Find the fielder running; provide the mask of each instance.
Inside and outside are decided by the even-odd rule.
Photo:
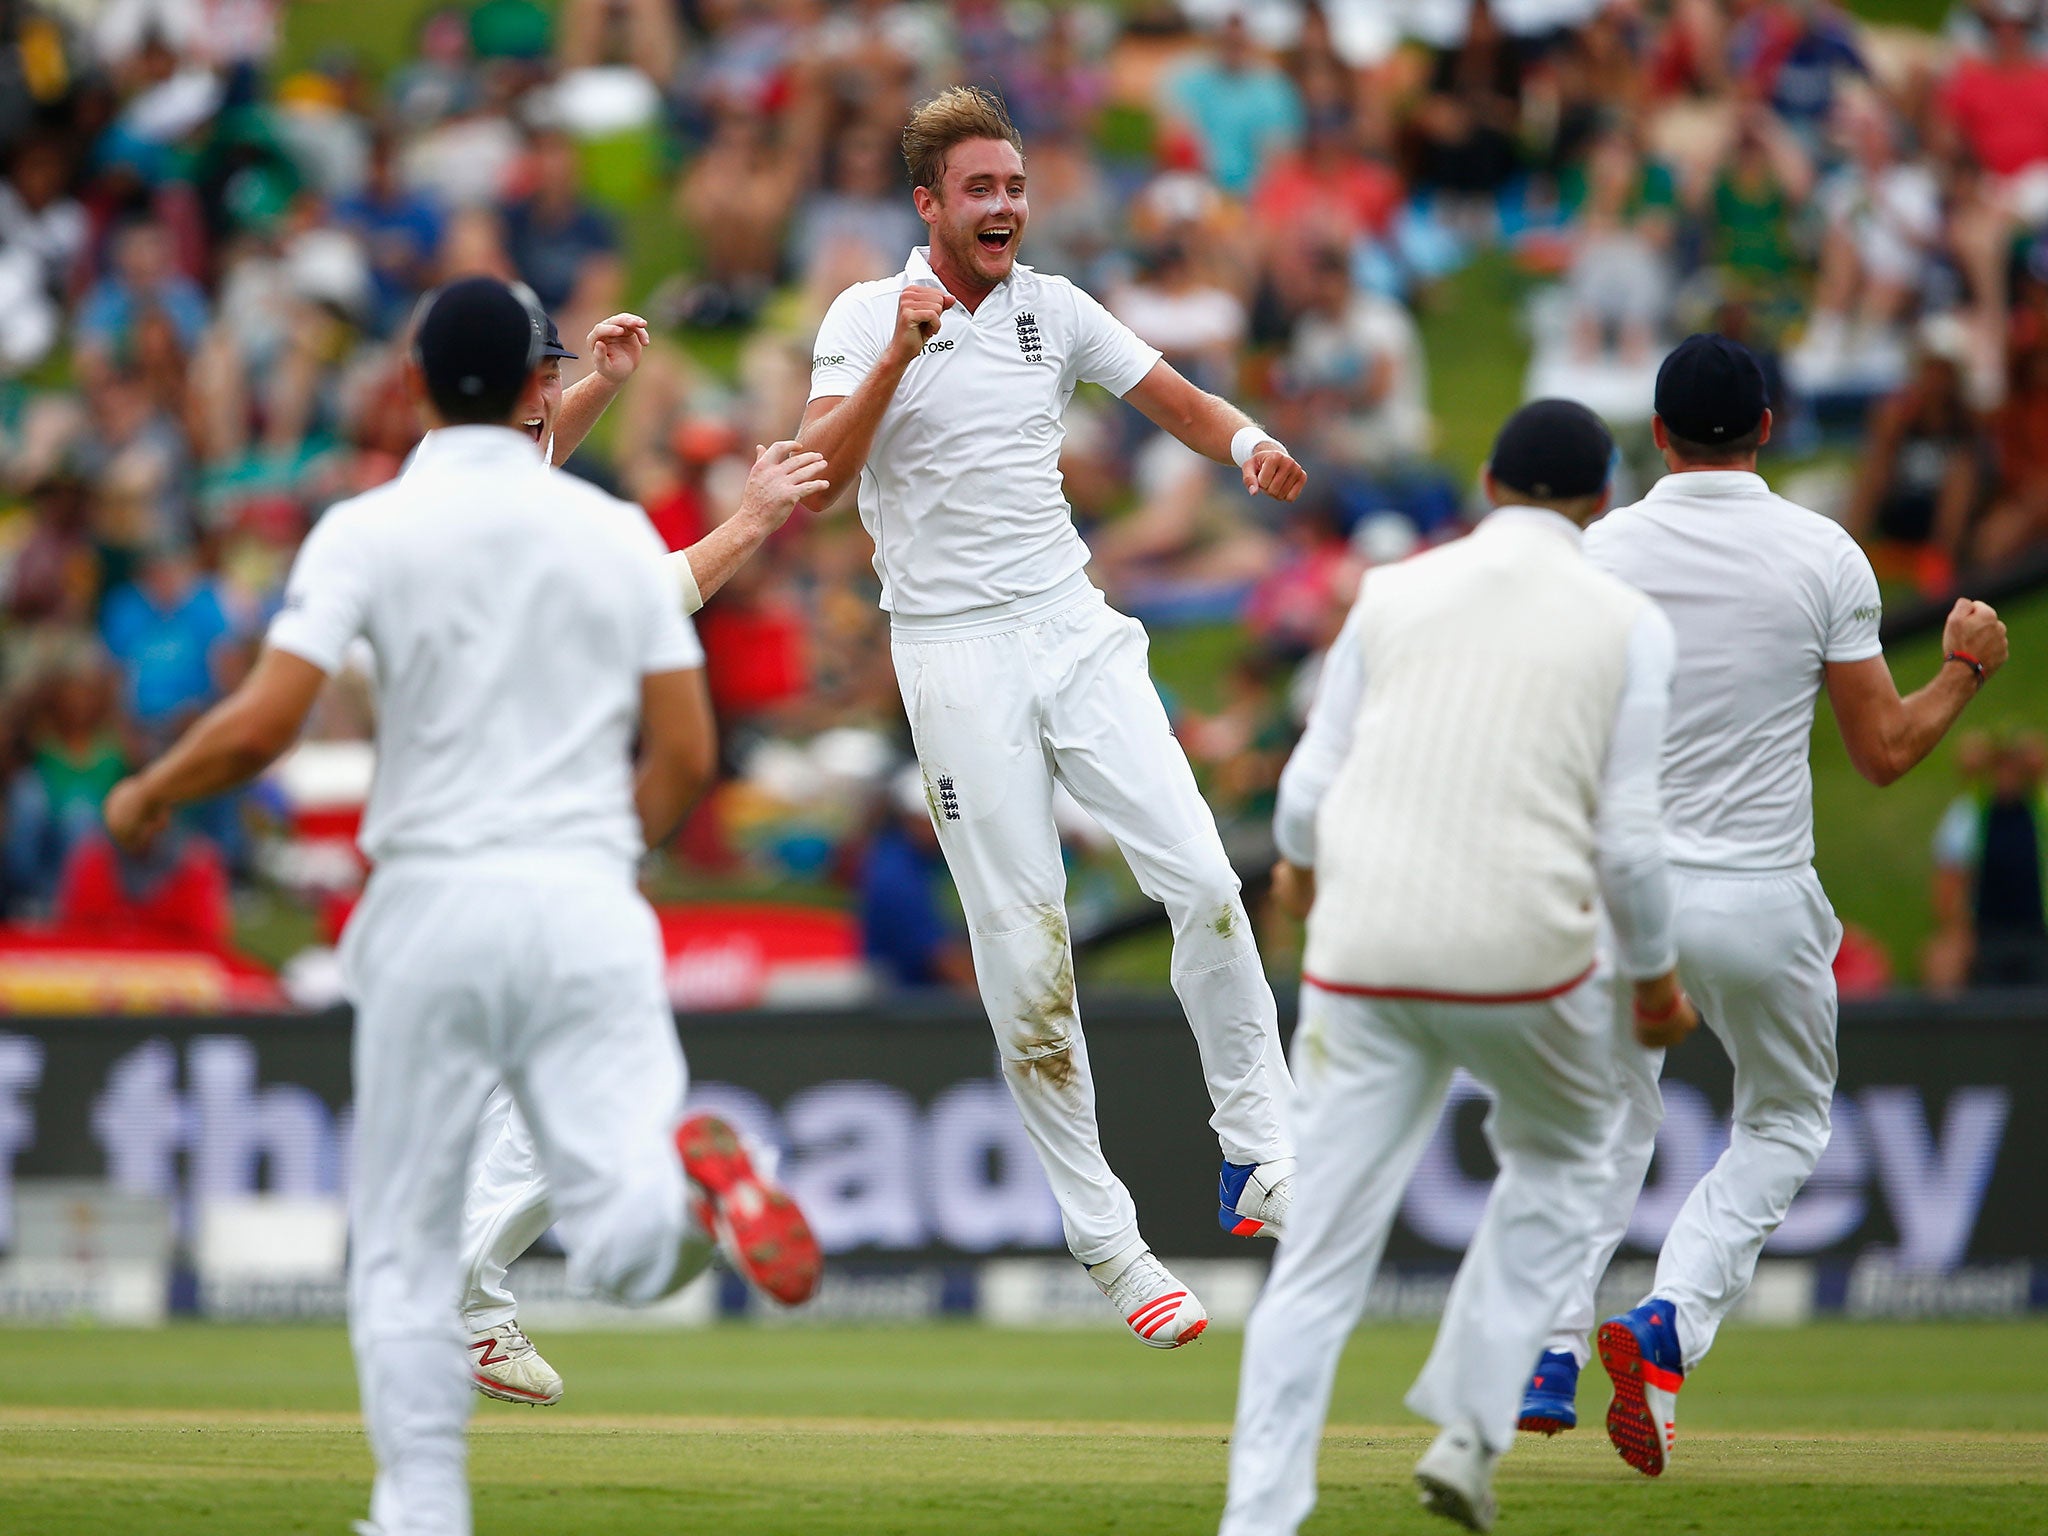
[[[1068,1245],[1140,1340],[1167,1349],[1192,1340],[1206,1327],[1206,1311],[1146,1248],[1130,1196],[1104,1160],[1095,1123],[1095,1094],[1077,1010],[1052,790],[1063,783],[1115,838],[1147,895],[1167,906],[1174,936],[1172,980],[1199,1045],[1223,1155],[1219,1220],[1232,1233],[1276,1235],[1285,1218],[1294,1159],[1283,1116],[1290,1089],[1271,996],[1232,868],[1148,674],[1143,626],[1114,612],[1084,573],[1090,554],[1073,525],[1059,473],[1063,412],[1078,383],[1100,383],[1208,458],[1240,465],[1247,490],[1292,501],[1306,477],[1282,447],[1231,405],[1192,386],[1083,290],[1015,262],[1028,217],[1021,139],[994,96],[954,87],[917,109],[902,136],[917,208],[931,235],[898,276],[853,286],[834,301],[820,329],[800,442],[827,455],[830,503],[858,477],[860,517],[874,540],[895,665],[940,844],[964,904],[978,982],[1011,1090],[1062,1211]]]
[[[414,474],[329,509],[301,550],[266,648],[248,679],[156,763],[108,797],[109,830],[131,847],[148,842],[178,805],[248,780],[284,751],[352,641],[367,638],[379,666],[378,771],[362,837],[376,870],[343,944],[355,1002],[356,1127],[351,1199],[350,1322],[367,1430],[378,1469],[366,1531],[381,1536],[468,1536],[464,1435],[471,1395],[453,1303],[461,1280],[460,1219],[476,1117],[493,1085],[506,1083],[532,1127],[578,1282],[631,1305],[655,1301],[702,1270],[722,1235],[754,1282],[785,1295],[816,1285],[819,1249],[795,1204],[756,1174],[727,1126],[706,1116],[681,1121],[686,1071],[663,990],[657,925],[634,883],[634,864],[709,782],[715,753],[701,655],[641,511],[551,474],[520,430],[517,404],[542,362],[544,319],[502,284],[481,277],[452,284],[429,301],[416,332],[413,372],[429,403],[430,455]]]
[[[1308,918],[1300,1022],[1294,1045],[1300,1165],[1290,1226],[1247,1326],[1223,1536],[1283,1536],[1296,1530],[1315,1504],[1317,1447],[1340,1354],[1363,1306],[1404,1189],[1439,1117],[1454,1070],[1462,1066],[1495,1094],[1486,1132],[1501,1169],[1452,1288],[1432,1353],[1407,1403],[1444,1428],[1414,1470],[1426,1507],[1479,1531],[1492,1525],[1492,1470],[1513,1439],[1527,1355],[1547,1334],[1582,1263],[1618,1102],[1610,1040],[1616,989],[1597,947],[1603,899],[1644,1041],[1675,1042],[1697,1022],[1674,979],[1670,891],[1657,781],[1673,662],[1672,628],[1649,600],[1584,559],[1581,528],[1605,507],[1612,441],[1597,417],[1578,404],[1552,400],[1525,406],[1500,431],[1485,478],[1493,510],[1466,540],[1369,574],[1333,648],[1304,735],[1281,778],[1275,889]]]
[[[517,1304],[506,1280],[510,1267],[553,1222],[548,1185],[534,1138],[509,1089],[500,1084],[485,1103],[472,1158],[473,1171],[463,1213],[466,1278],[460,1307],[467,1327],[472,1385],[500,1401],[533,1406],[550,1406],[561,1399],[565,1383],[517,1323]],[[650,338],[644,318],[624,312],[600,322],[588,335],[593,371],[565,391],[561,384],[560,361],[576,357],[563,346],[553,319],[547,321],[543,357],[516,409],[515,420],[539,444],[549,465],[565,464],[637,368]],[[822,458],[782,442],[759,451],[735,513],[687,550],[667,555],[683,614],[692,616],[786,520],[802,497],[816,493]],[[418,451],[407,464],[408,474],[422,462]]]
[[[1747,350],[1721,336],[1693,335],[1669,356],[1657,377],[1653,434],[1670,470],[1638,504],[1615,512],[1588,530],[1588,558],[1653,597],[1677,630],[1678,658],[1662,778],[1673,859],[1679,977],[1735,1068],[1730,1146],[1687,1198],[1665,1241],[1649,1297],[1599,1328],[1601,1360],[1615,1383],[1607,1433],[1627,1463],[1653,1477],[1666,1467],[1675,1441],[1675,1396],[1749,1286],[1761,1246],[1778,1226],[1827,1144],[1836,1076],[1836,993],[1831,967],[1842,931],[1814,872],[1809,750],[1816,700],[1825,688],[1854,766],[1879,786],[1895,781],[1929,753],[2008,654],[2005,628],[1988,605],[1959,599],[1944,626],[1945,661],[1929,684],[1901,700],[1879,645],[1880,595],[1868,558],[1837,523],[1775,496],[1755,470],[1756,452],[1771,434],[1762,372]],[[1572,1426],[1597,1283],[1627,1228],[1661,1123],[1660,1054],[1619,1051],[1626,1104],[1588,1255],[1524,1398],[1521,1426],[1548,1433]]]

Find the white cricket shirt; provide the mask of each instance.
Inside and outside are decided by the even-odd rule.
[[[1635,505],[1612,512],[1588,529],[1585,548],[1592,561],[1657,600],[1677,635],[1677,662],[1663,772],[1664,809],[1674,862],[1719,869],[1763,870],[1805,866],[1814,854],[1809,753],[1815,707],[1829,664],[1879,656],[1880,593],[1868,558],[1840,525],[1774,494],[1756,473],[1715,470],[1669,474]]]
[[[945,312],[938,332],[907,370],[879,426],[858,486],[859,515],[874,541],[884,609],[908,617],[943,617],[1045,593],[1086,566],[1090,554],[1074,526],[1059,471],[1064,411],[1078,383],[1093,382],[1121,396],[1145,377],[1161,356],[1068,279],[1018,265],[972,314],[959,304]],[[939,288],[924,248],[918,248],[901,274],[848,288],[832,303],[813,349],[811,400],[852,394],[891,344],[899,293],[910,282]]]
[[[360,841],[372,861],[533,851],[591,853],[630,862],[645,850],[633,802],[631,753],[643,676],[703,666],[703,651],[679,608],[661,543],[639,509],[545,466],[534,443],[507,427],[463,426],[436,431],[402,478],[330,508],[300,550],[268,642],[332,674],[353,640],[365,637],[375,653],[378,681],[377,768]]]

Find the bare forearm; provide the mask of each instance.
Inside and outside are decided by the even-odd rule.
[[[818,511],[830,506],[859,475],[907,365],[891,356],[878,363],[856,389],[830,410],[803,423],[796,440],[805,448],[825,455],[829,490],[806,504]]]
[[[1866,774],[1880,784],[1889,784],[1916,767],[1946,735],[1979,689],[1973,673],[1966,665],[1945,662],[1932,681],[1901,700],[1899,710],[1886,737],[1878,774]]]
[[[742,509],[684,552],[702,602],[708,602],[743,564],[754,555],[780,525],[779,521]]]
[[[1187,393],[1173,398],[1164,416],[1153,416],[1155,422],[1193,450],[1218,463],[1233,464],[1232,443],[1238,431],[1255,424],[1248,415],[1229,401],[1205,391],[1190,389]]]
[[[621,387],[595,371],[564,390],[556,417],[551,463],[558,466],[565,463],[587,437]]]
[[[635,805],[646,846],[653,849],[668,838],[709,787],[714,773],[708,758],[705,764],[679,762],[670,757],[644,756],[637,768],[635,788]]]
[[[167,753],[138,777],[151,798],[174,806],[206,798],[245,784],[266,769],[289,744],[262,730],[234,697],[201,716]]]

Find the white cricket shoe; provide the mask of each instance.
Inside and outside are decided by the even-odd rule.
[[[1224,1231],[1235,1236],[1281,1238],[1291,1207],[1292,1182],[1297,1160],[1291,1157],[1257,1165],[1235,1164],[1224,1161],[1219,1179],[1219,1223]]]
[[[1207,1327],[1208,1315],[1200,1302],[1141,1242],[1111,1259],[1089,1267],[1090,1277],[1141,1342],[1153,1348],[1172,1349],[1195,1341]]]
[[[1492,1475],[1500,1454],[1488,1451],[1476,1428],[1467,1422],[1446,1427],[1415,1466],[1414,1475],[1424,1509],[1482,1533],[1490,1531],[1498,1512],[1491,1486]]]
[[[514,1321],[473,1333],[468,1347],[472,1357],[471,1376],[474,1389],[487,1396],[515,1404],[546,1406],[559,1402],[565,1388],[562,1378],[539,1353]]]

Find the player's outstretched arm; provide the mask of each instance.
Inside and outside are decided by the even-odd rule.
[[[805,504],[817,512],[831,507],[858,476],[865,463],[881,421],[906,370],[939,330],[944,314],[957,302],[949,292],[921,284],[910,284],[900,291],[893,330],[887,346],[850,395],[822,397],[809,402],[796,438],[801,446],[825,456],[827,491],[805,499]]]
[[[638,315],[622,312],[598,323],[586,337],[586,355],[593,359],[593,371],[564,391],[557,412],[550,463],[559,466],[567,461],[638,367],[651,338],[647,321]]]
[[[1200,454],[1220,463],[1235,463],[1240,467],[1247,492],[1289,502],[1297,498],[1306,482],[1306,473],[1281,444],[1236,406],[1195,386],[1165,361],[1160,361],[1123,397],[1157,425]]]
[[[636,771],[635,804],[647,845],[652,848],[667,838],[712,783],[716,773],[716,729],[709,694],[701,667],[645,675],[642,680],[641,742]]]
[[[1880,787],[1893,783],[1924,759],[1946,734],[1981,687],[2004,664],[2008,654],[2006,627],[1989,604],[1959,598],[1945,623],[1943,639],[1945,658],[1933,680],[1901,699],[1886,659],[1881,655],[1854,662],[1829,663],[1826,668],[1827,692],[1851,762],[1862,776]]]
[[[195,722],[161,759],[114,787],[103,812],[110,835],[129,850],[140,850],[160,833],[177,806],[214,795],[248,782],[281,756],[295,741],[328,676],[319,667],[289,652],[266,647],[248,677],[232,694]]]
[[[791,440],[757,448],[757,456],[735,512],[708,535],[684,551],[669,556],[678,578],[685,613],[695,613],[789,519],[795,507],[826,491],[823,455],[803,450]]]

